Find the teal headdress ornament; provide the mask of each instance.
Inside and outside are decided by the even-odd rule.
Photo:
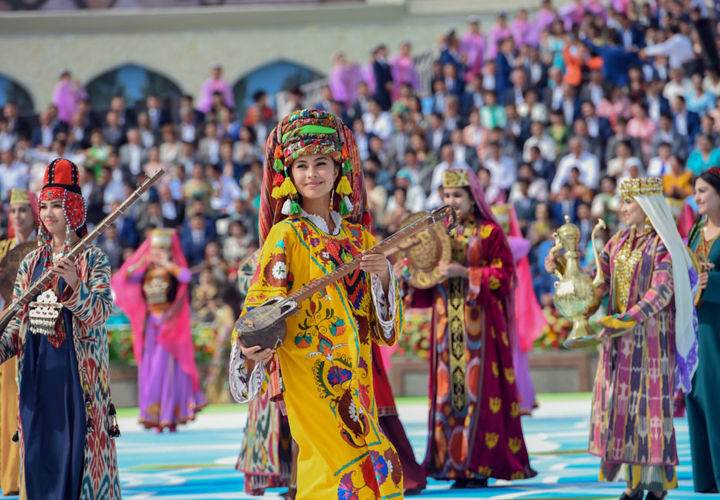
[[[305,109],[291,114],[281,121],[269,135],[266,148],[266,158],[261,199],[260,230],[262,240],[274,223],[280,220],[283,216],[299,216],[302,212],[299,202],[299,195],[290,175],[290,168],[294,160],[301,156],[320,154],[330,157],[341,167],[341,172],[331,198],[331,208],[352,221],[370,224],[369,212],[365,216],[366,204],[361,164],[358,150],[353,133],[342,121],[329,112],[313,109]]]

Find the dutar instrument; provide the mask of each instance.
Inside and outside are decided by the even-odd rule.
[[[73,246],[65,257],[72,260],[76,259],[85,249],[92,242],[98,237],[121,215],[141,197],[165,172],[160,168],[140,186],[112,213],[106,217],[90,232]],[[20,311],[36,296],[47,288],[55,274],[51,269],[48,269],[17,298],[3,311],[0,317],[0,333],[4,330],[15,315]]]
[[[352,260],[338,267],[333,271],[322,277],[312,281],[286,297],[277,297],[270,299],[259,306],[249,311],[235,322],[235,329],[238,335],[238,340],[246,347],[259,346],[263,348],[276,349],[282,342],[286,335],[286,329],[285,318],[297,312],[299,304],[319,291],[341,279],[357,269],[363,256],[372,253],[388,255],[392,253],[399,247],[406,246],[412,241],[413,237],[431,225],[449,218],[448,231],[456,225],[456,217],[455,210],[449,206],[444,206],[426,215],[382,241],[372,248],[362,252]]]

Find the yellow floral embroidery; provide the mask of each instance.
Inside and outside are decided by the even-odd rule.
[[[498,396],[494,398],[490,398],[489,401],[489,405],[492,412],[493,414],[498,413],[501,407],[501,400]]]
[[[492,232],[493,228],[493,226],[488,224],[483,224],[481,227],[480,234],[482,239],[485,239],[489,237]]]
[[[493,373],[496,378],[499,377],[499,370],[497,362],[492,362],[491,368]]]
[[[502,340],[505,346],[509,346],[509,342],[508,337],[506,331],[503,331],[502,334]]]
[[[511,415],[514,419],[515,418],[519,415],[520,412],[519,409],[519,405],[517,402],[513,402],[511,405]]]
[[[520,438],[514,437],[509,439],[509,447],[514,454],[516,454],[520,449],[522,445],[522,441]]]
[[[488,432],[490,433],[486,433],[485,440],[488,449],[493,449],[497,444],[499,439],[499,435],[498,433]]]
[[[491,267],[495,267],[499,268],[503,267],[502,259],[498,257],[497,257],[493,259],[491,263]]]
[[[518,472],[514,472],[511,476],[511,480],[525,479],[525,473],[521,471],[516,471]]]
[[[511,366],[510,368],[505,368],[504,371],[505,376],[506,380],[510,383],[513,383],[515,380],[514,370]]]
[[[498,279],[494,276],[490,276],[489,279],[489,286],[491,290],[496,290],[500,287],[500,283]]]

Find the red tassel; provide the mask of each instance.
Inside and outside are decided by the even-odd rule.
[[[276,173],[273,179],[273,186],[279,186],[283,183],[284,179],[284,178],[281,174],[277,173]]]
[[[342,158],[344,159],[348,158],[349,155],[348,152],[346,145],[343,145],[341,149]]]
[[[284,154],[283,153],[282,147],[280,145],[276,145],[274,153],[274,157],[277,158],[283,158]]]
[[[365,211],[363,214],[362,219],[363,226],[369,231],[372,226],[372,221],[373,223],[372,217],[369,211]]]

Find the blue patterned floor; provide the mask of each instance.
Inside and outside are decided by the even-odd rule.
[[[243,475],[234,471],[234,464],[241,441],[246,414],[244,406],[235,405],[227,411],[202,414],[198,420],[174,434],[156,434],[140,429],[131,418],[121,419],[122,437],[117,442],[123,496],[127,500],[156,498],[184,500],[257,498],[243,494]],[[525,417],[523,425],[532,465],[540,473],[534,479],[514,482],[492,481],[486,490],[449,490],[449,483],[431,480],[426,491],[419,497],[440,500],[459,498],[506,499],[616,499],[623,490],[623,483],[597,483],[598,459],[587,454],[589,394],[570,398],[541,397],[541,407],[533,417]],[[405,403],[400,406],[401,416],[417,456],[421,458],[425,450],[427,406],[421,403]],[[671,493],[670,499],[710,498],[692,493],[689,448],[686,419],[676,420],[676,426],[681,464],[678,470],[680,489]],[[281,490],[270,490],[264,498],[277,499]]]
[[[124,499],[162,498],[183,500],[256,498],[242,494],[243,476],[232,469],[242,437],[245,413],[240,405],[237,412],[206,416],[175,435],[157,435],[134,429],[127,423],[123,438],[117,442]],[[589,394],[572,398],[544,398],[536,415],[522,421],[533,467],[540,473],[536,478],[517,482],[491,481],[489,489],[465,491],[448,490],[450,484],[431,480],[427,490],[419,497],[440,500],[455,498],[526,499],[615,499],[622,493],[623,483],[597,483],[598,459],[587,454]],[[400,405],[401,416],[418,458],[425,453],[427,405],[411,403]],[[678,470],[681,488],[670,495],[672,499],[708,498],[692,493],[687,421],[681,418],[676,423],[681,464]],[[279,498],[277,494],[284,490],[271,490],[264,498]]]

